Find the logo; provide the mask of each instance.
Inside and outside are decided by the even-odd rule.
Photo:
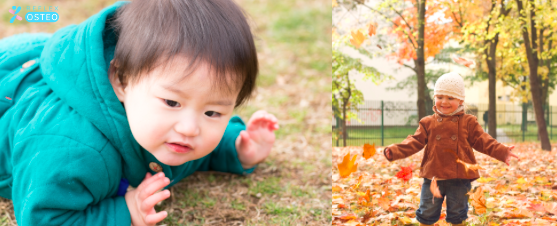
[[[9,9],[9,12],[12,14],[14,14],[14,16],[11,18],[10,23],[13,23],[15,19],[17,19],[21,21],[23,19],[18,15],[16,15],[21,9],[22,8],[18,6],[16,9],[16,6],[12,6],[12,9]]]

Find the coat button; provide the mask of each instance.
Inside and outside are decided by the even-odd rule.
[[[35,60],[31,60],[23,64],[21,70],[19,71],[22,71],[27,68],[35,64],[36,61]]]
[[[456,138],[456,135],[455,135],[451,136],[451,138],[452,140],[456,140],[457,136]]]
[[[149,166],[152,171],[159,173],[157,172],[162,172],[162,167],[158,164],[154,162],[151,162],[149,165]]]
[[[442,118],[438,118],[437,121],[440,122],[442,121]]]
[[[453,118],[452,120],[453,122],[457,122],[458,120],[458,118]]]
[[[437,135],[436,138],[438,140],[440,140],[441,136],[439,135]]]

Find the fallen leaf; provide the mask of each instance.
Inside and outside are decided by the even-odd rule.
[[[375,213],[374,212],[370,210],[371,211],[369,211],[365,213],[361,222],[363,223],[367,223],[368,220],[374,217],[375,217]]]
[[[337,0],[332,0],[332,6],[333,8],[338,6]]]
[[[343,190],[340,186],[336,185],[332,187],[332,191],[334,192],[338,192]]]
[[[522,177],[520,178],[516,181],[516,183],[521,184],[527,183],[527,181],[523,178]]]
[[[544,203],[544,209],[548,212],[554,215],[557,215],[557,203],[549,204],[551,203]]]
[[[412,222],[411,219],[405,216],[401,217],[399,217],[399,220],[404,224],[410,224]]]
[[[544,207],[543,203],[530,203],[528,207],[528,209],[533,211],[544,212],[546,211]]]
[[[362,154],[363,156],[366,160],[372,157],[376,152],[375,144],[371,145],[366,143],[365,145],[364,143],[363,150],[364,150]]]
[[[387,197],[383,196],[384,197],[379,198],[378,203],[384,210],[388,211],[390,207],[390,201]]]
[[[487,183],[496,179],[490,177],[486,178],[482,177],[477,180],[475,181],[482,183]]]
[[[347,213],[349,214],[344,214],[338,217],[336,218],[338,218],[345,221],[356,219],[357,219],[357,216],[356,215],[352,213]]]
[[[355,31],[357,32],[351,31],[351,37],[350,41],[355,48],[359,48],[363,42],[364,42],[365,38],[363,34],[360,30]]]
[[[342,178],[345,178],[349,176],[352,172],[356,172],[357,170],[357,165],[359,164],[354,164],[356,160],[357,155],[354,155],[351,161],[350,158],[350,153],[347,153],[344,157],[342,162],[339,164],[338,165],[339,173]]]

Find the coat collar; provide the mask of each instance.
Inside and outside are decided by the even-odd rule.
[[[436,106],[434,105],[432,108],[435,113],[439,116],[444,117],[442,116],[448,117],[447,115],[443,114],[437,110]],[[459,116],[464,114],[464,110],[461,111],[456,113],[452,116]]]

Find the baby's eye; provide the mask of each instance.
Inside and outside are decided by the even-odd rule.
[[[205,115],[209,116],[210,117],[220,117],[221,115],[220,113],[213,111],[208,111],[204,113],[206,114]]]
[[[177,101],[167,100],[166,99],[164,100],[167,105],[171,107],[176,107],[178,106],[179,108],[179,103],[175,102]]]

